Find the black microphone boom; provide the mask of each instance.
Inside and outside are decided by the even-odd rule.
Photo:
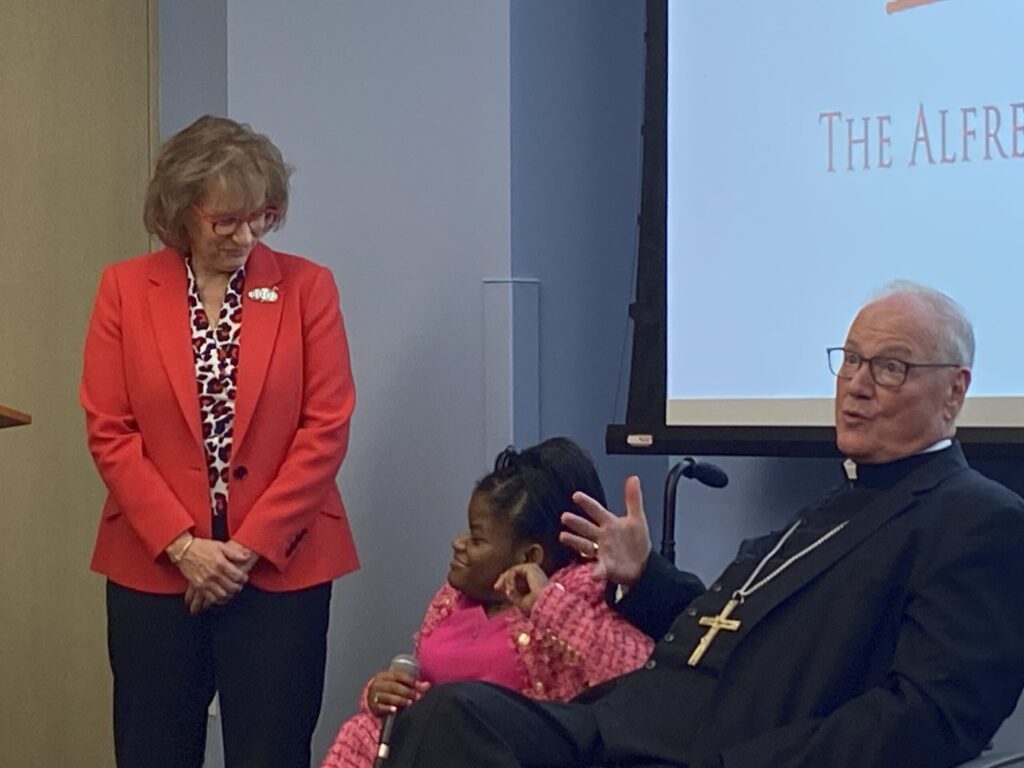
[[[391,735],[397,713],[389,713],[385,718],[381,729],[376,758],[374,762],[374,768],[383,768],[389,756]],[[409,675],[415,680],[419,680],[420,666],[418,659],[414,656],[409,654],[399,654],[392,659],[389,669],[396,672],[403,672]]]
[[[721,488],[728,484],[728,476],[722,469],[713,464],[697,461],[688,457],[681,462],[674,465],[670,470],[666,479],[664,499],[662,541],[660,552],[671,563],[675,563],[675,546],[676,488],[680,477],[692,478],[710,487]]]

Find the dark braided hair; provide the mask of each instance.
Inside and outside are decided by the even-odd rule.
[[[556,436],[519,452],[511,445],[496,457],[493,471],[480,480],[474,492],[487,494],[494,513],[508,522],[518,539],[539,543],[545,551],[544,569],[549,573],[559,569],[578,557],[577,552],[559,543],[558,536],[561,529],[560,514],[565,511],[579,511],[572,499],[573,492],[582,491],[606,506],[605,493],[595,466],[586,452],[570,439]]]

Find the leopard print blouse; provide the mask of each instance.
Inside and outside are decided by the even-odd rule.
[[[245,276],[244,266],[231,276],[216,325],[212,325],[203,306],[190,260],[187,260],[189,313],[192,332],[192,344],[210,491],[213,534],[215,539],[228,540],[228,487],[237,387],[236,382],[242,314],[242,300]]]

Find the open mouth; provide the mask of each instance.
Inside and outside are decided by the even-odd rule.
[[[870,421],[870,417],[859,413],[847,411],[842,411],[841,414],[843,420],[849,423],[864,423]]]

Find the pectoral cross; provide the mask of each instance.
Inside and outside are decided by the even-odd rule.
[[[732,632],[738,631],[741,625],[741,620],[728,619],[732,612],[739,604],[739,600],[735,598],[729,600],[718,615],[700,617],[699,624],[710,628],[699,641],[688,661],[689,666],[693,667],[697,666],[700,660],[720,631],[724,630]]]

